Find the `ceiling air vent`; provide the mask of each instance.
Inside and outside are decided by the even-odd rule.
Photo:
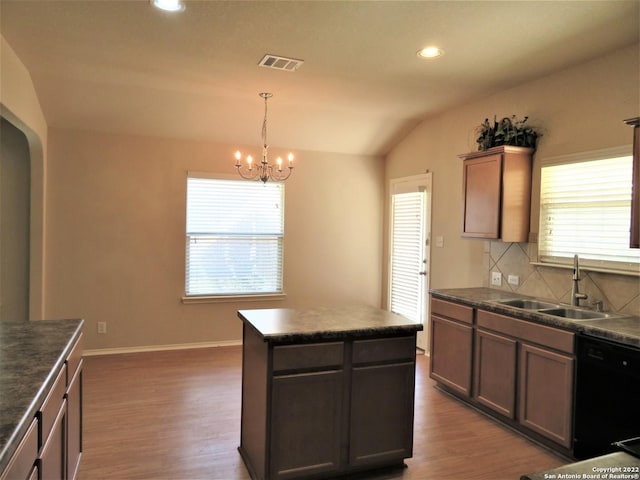
[[[279,56],[268,54],[266,54],[260,61],[258,65],[263,67],[275,69],[280,70],[291,71],[295,71],[305,62],[302,60],[296,59]]]

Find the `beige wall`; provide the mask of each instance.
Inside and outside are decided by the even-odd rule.
[[[420,173],[427,169],[433,172],[433,196],[432,237],[444,236],[444,247],[431,249],[431,288],[444,288],[488,285],[488,241],[461,238],[462,162],[456,155],[476,150],[474,128],[486,118],[529,115],[531,124],[541,127],[543,134],[534,161],[534,206],[538,199],[540,161],[547,157],[631,144],[631,129],[623,123],[623,119],[637,116],[640,109],[640,45],[635,45],[598,59],[456,108],[423,122],[390,152],[387,158],[385,178],[387,186],[390,179]],[[532,216],[532,231],[537,231],[537,210]],[[635,286],[640,288],[640,283],[636,276]],[[528,263],[528,258],[523,254],[523,261]]]
[[[136,136],[103,134],[51,129],[49,136],[46,303],[46,316],[50,318],[85,317],[88,349],[118,348],[208,342],[240,341],[241,325],[236,315],[237,309],[310,306],[334,303],[363,303],[378,306],[380,302],[382,247],[383,164],[381,158],[298,151],[297,167],[285,187],[285,258],[284,281],[286,300],[269,302],[244,302],[186,305],[181,302],[184,286],[185,212],[186,176],[188,171],[206,171],[233,174],[233,153],[236,146]],[[98,336],[96,323],[106,321],[108,334]]]

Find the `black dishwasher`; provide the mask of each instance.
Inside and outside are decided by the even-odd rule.
[[[585,459],[620,450],[611,443],[635,437],[640,437],[640,349],[619,343],[583,334],[577,334],[577,363],[574,424],[574,456],[578,459]]]

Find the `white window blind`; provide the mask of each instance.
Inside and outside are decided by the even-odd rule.
[[[266,183],[246,181],[188,177],[187,184],[186,259],[186,295],[242,295],[282,293],[284,222],[284,185],[280,183]]]
[[[574,254],[579,254],[583,266],[638,272],[640,263],[640,251],[629,248],[632,168],[631,155],[597,160],[542,167],[541,173],[541,197],[539,247],[540,261],[552,263],[571,263]]]
[[[421,320],[423,293],[422,284],[424,277],[418,273],[426,268],[423,264],[425,239],[423,220],[425,215],[425,191],[396,194],[392,196],[392,227],[390,298],[390,310],[413,320]]]

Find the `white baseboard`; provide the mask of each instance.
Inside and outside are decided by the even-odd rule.
[[[94,356],[144,352],[163,351],[176,350],[217,347],[236,346],[242,345],[242,340],[232,340],[228,341],[206,342],[179,344],[159,345],[143,346],[95,349],[84,350],[83,356]]]

